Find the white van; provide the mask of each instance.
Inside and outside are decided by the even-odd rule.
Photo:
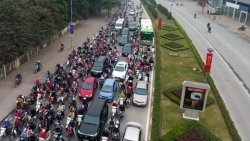
[[[123,28],[124,20],[125,19],[118,19],[116,22],[115,26],[115,30],[118,30]]]

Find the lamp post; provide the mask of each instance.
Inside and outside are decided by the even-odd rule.
[[[171,4],[171,11],[170,11],[172,14],[172,8],[173,4]]]
[[[210,72],[212,63],[213,54],[211,53],[215,50],[211,48],[208,48],[207,50],[208,52],[206,56],[206,64],[204,70],[205,74],[206,72],[205,77],[205,81],[207,81],[207,74]]]
[[[71,1],[71,23],[69,24],[73,24],[72,19],[72,0]],[[73,48],[73,36],[71,36],[71,48]]]

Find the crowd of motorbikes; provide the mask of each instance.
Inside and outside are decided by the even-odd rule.
[[[93,42],[91,42],[89,37],[81,46],[69,53],[66,64],[64,66],[58,62],[55,67],[55,71],[52,75],[48,70],[46,79],[41,83],[37,77],[28,97],[19,94],[16,99],[16,105],[14,119],[13,123],[10,122],[10,119],[6,119],[3,124],[0,131],[0,141],[3,136],[8,136],[11,141],[17,136],[22,141],[31,141],[38,140],[45,141],[50,140],[53,135],[54,140],[64,140],[69,139],[71,135],[76,135],[75,127],[80,125],[85,114],[88,109],[88,97],[83,98],[79,110],[77,107],[77,103],[75,99],[80,78],[83,82],[88,77],[91,68],[99,56],[109,56],[109,64],[99,81],[100,88],[112,72],[114,67],[119,59],[119,52],[115,45],[117,38],[121,33],[121,31],[115,31],[113,22],[109,21],[107,25],[103,27],[99,30],[98,34],[93,36]],[[154,48],[149,45],[140,48],[138,39],[139,27],[133,34],[131,42],[133,46],[133,53],[128,55],[125,61],[129,63],[127,76],[119,81],[119,88],[120,94],[118,100],[112,103],[111,118],[109,121],[109,127],[104,130],[101,139],[104,140],[110,139],[113,141],[120,139],[119,122],[124,116],[125,110],[125,104],[128,109],[130,104],[134,86],[133,81],[135,76],[138,81],[144,81],[149,82],[149,71],[154,68],[154,59],[152,55],[154,52]],[[125,18],[125,24],[129,22],[126,11],[127,7],[124,5],[116,11],[112,21],[115,21],[119,18]],[[62,118],[67,118],[65,127],[67,131],[65,137],[62,134],[62,130],[64,126],[62,122]],[[15,86],[19,85],[23,77],[19,74],[15,77]],[[35,73],[42,69],[42,65],[39,60],[35,66]],[[70,111],[68,115],[64,113],[67,106]],[[62,51],[64,47],[63,42],[58,49]],[[54,124],[54,131],[51,130],[53,122]]]

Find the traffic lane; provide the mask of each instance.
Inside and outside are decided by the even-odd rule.
[[[215,59],[216,57],[216,61],[213,61],[212,73],[211,74],[220,93],[233,120],[237,129],[238,129],[239,133],[243,140],[249,140],[249,133],[248,135],[249,129],[248,120],[244,121],[246,120],[242,117],[249,117],[249,113],[242,107],[246,107],[244,105],[248,105],[249,101],[249,97],[246,91],[243,87],[242,85],[236,78],[229,68],[231,66],[228,66],[218,52],[216,50],[213,52]],[[202,36],[196,36],[200,34],[195,27],[190,25],[188,21],[186,19],[176,12],[175,16],[178,21],[183,27],[186,31],[189,36],[192,40],[200,54],[206,54],[207,52],[204,46],[211,47],[213,47],[207,38],[203,38]],[[205,60],[205,55],[201,55],[201,56],[204,62]],[[237,103],[242,104],[244,106],[236,104]],[[214,36],[215,40],[216,36]]]

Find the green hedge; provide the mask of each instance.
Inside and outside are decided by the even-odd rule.
[[[230,133],[233,138],[234,141],[241,141],[241,139],[236,128],[235,129],[234,123],[231,118],[227,109],[218,91],[210,74],[209,73],[207,79],[209,86],[210,84],[211,89],[213,92],[215,96],[221,111],[224,117],[225,123],[226,121],[227,126],[229,129]],[[204,69],[205,65],[199,54],[197,50],[193,44],[191,40],[188,36],[184,30],[174,18],[173,19],[173,20],[179,28],[183,35],[187,37],[187,41],[188,41],[190,47],[191,47],[194,54],[195,55],[198,62],[201,67],[202,69],[203,67]]]
[[[167,16],[169,12],[167,11],[169,10],[160,4],[158,4],[158,10],[166,16]]]
[[[147,5],[147,0],[141,0],[141,2],[145,5]]]
[[[172,47],[167,45],[168,44],[162,44],[161,46],[172,51],[176,52],[184,50],[189,49],[189,47],[185,46],[177,48]]]
[[[184,39],[184,36],[177,35],[173,33],[169,33],[167,34],[161,35],[161,37],[168,39],[172,41],[179,40],[180,39]]]
[[[161,137],[161,141],[174,141],[175,137],[177,137],[188,132],[189,131],[190,131],[196,128],[197,129],[198,129],[204,134],[212,141],[221,141],[221,139],[217,137],[212,133],[205,127],[202,125],[197,121],[194,121],[192,120],[184,124],[179,126],[168,132],[168,133]]]
[[[153,5],[152,4],[148,4],[147,7],[151,13],[152,15],[155,19],[158,18],[158,14],[155,9]]]
[[[170,92],[177,89],[180,87],[175,87],[173,88],[169,88],[163,91],[164,95],[171,99],[172,101],[179,105],[180,105],[180,103],[181,99]],[[215,101],[213,97],[212,99],[212,97],[208,95],[207,100],[206,106],[208,106],[214,103]]]
[[[156,1],[154,0],[149,0],[152,4],[157,5]]]

